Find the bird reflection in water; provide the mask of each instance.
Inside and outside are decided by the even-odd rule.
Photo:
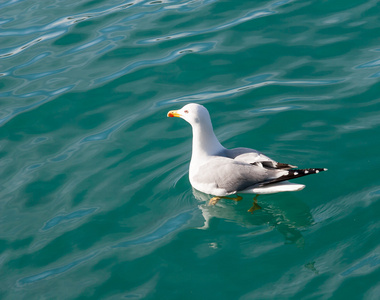
[[[260,198],[260,206],[257,202],[257,196],[252,207],[251,197],[247,196],[238,198],[238,201],[224,200],[219,201],[214,205],[208,205],[212,196],[201,192],[193,188],[193,194],[196,199],[201,202],[199,206],[204,219],[204,224],[202,229],[206,229],[210,227],[210,219],[215,218],[222,219],[230,221],[244,227],[267,225],[274,228],[284,236],[286,243],[296,244],[298,247],[303,248],[305,242],[301,232],[302,229],[308,227],[312,224],[313,220],[309,207],[302,201],[288,193],[286,199],[283,193],[280,198],[278,194],[274,195],[270,195]]]
[[[232,200],[237,202],[242,200],[244,198],[236,194],[236,197],[228,197],[224,196],[220,197],[215,197],[217,196],[212,197],[209,201],[209,205],[216,205],[217,202],[221,199],[225,199]],[[257,199],[258,195],[257,193],[253,200],[253,204],[252,207],[247,211],[252,213],[255,211],[261,209],[261,207],[257,204],[258,200]]]

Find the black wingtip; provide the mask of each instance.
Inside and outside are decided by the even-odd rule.
[[[329,170],[326,168],[310,168],[308,169],[295,169],[286,171],[288,172],[287,174],[270,181],[264,183],[264,185],[293,179],[309,175],[314,174],[321,172]]]
[[[320,173],[319,172],[327,171],[329,169],[325,168],[310,168],[308,169],[301,169],[289,170],[289,174],[287,175],[285,175],[285,177],[289,177],[289,179],[296,178],[308,175]]]
[[[299,175],[302,176],[319,173],[320,172],[326,171],[329,169],[325,168],[310,168],[308,169],[301,169],[289,170],[289,175],[293,175],[295,176]]]

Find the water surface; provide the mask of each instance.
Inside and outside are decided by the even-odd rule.
[[[165,1],[15,1],[0,3],[0,164],[1,168],[0,299],[368,299],[377,299],[380,292],[380,229],[379,129],[380,51],[377,1]],[[326,167],[330,171],[296,180],[307,185],[303,191],[259,196],[261,210],[249,214],[253,196],[247,195],[238,204],[223,200],[214,207],[208,206],[205,198],[193,191],[187,177],[191,148],[191,127],[183,120],[166,118],[166,112],[191,102],[203,104],[209,109],[217,136],[225,147],[252,147],[279,161],[305,167]]]

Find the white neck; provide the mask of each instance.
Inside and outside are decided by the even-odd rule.
[[[193,133],[192,156],[191,161],[193,162],[195,161],[200,162],[206,158],[210,156],[216,155],[225,149],[220,143],[214,133],[210,118],[201,122],[203,123],[197,123],[192,125]]]

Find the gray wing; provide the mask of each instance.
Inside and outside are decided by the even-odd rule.
[[[205,164],[200,166],[195,176],[195,180],[204,184],[216,185],[217,188],[223,189],[228,193],[233,193],[244,190],[249,187],[270,181],[283,175],[284,171],[267,169],[254,164],[248,164],[244,162],[225,157],[216,156],[209,159]]]
[[[280,163],[272,159],[260,152],[256,150],[248,148],[236,148],[234,149],[226,149],[222,156],[225,156],[234,159],[234,160],[244,162],[248,164],[261,166],[265,168],[272,169],[283,169],[285,170],[293,168],[297,168],[297,166],[292,165],[288,164]]]

